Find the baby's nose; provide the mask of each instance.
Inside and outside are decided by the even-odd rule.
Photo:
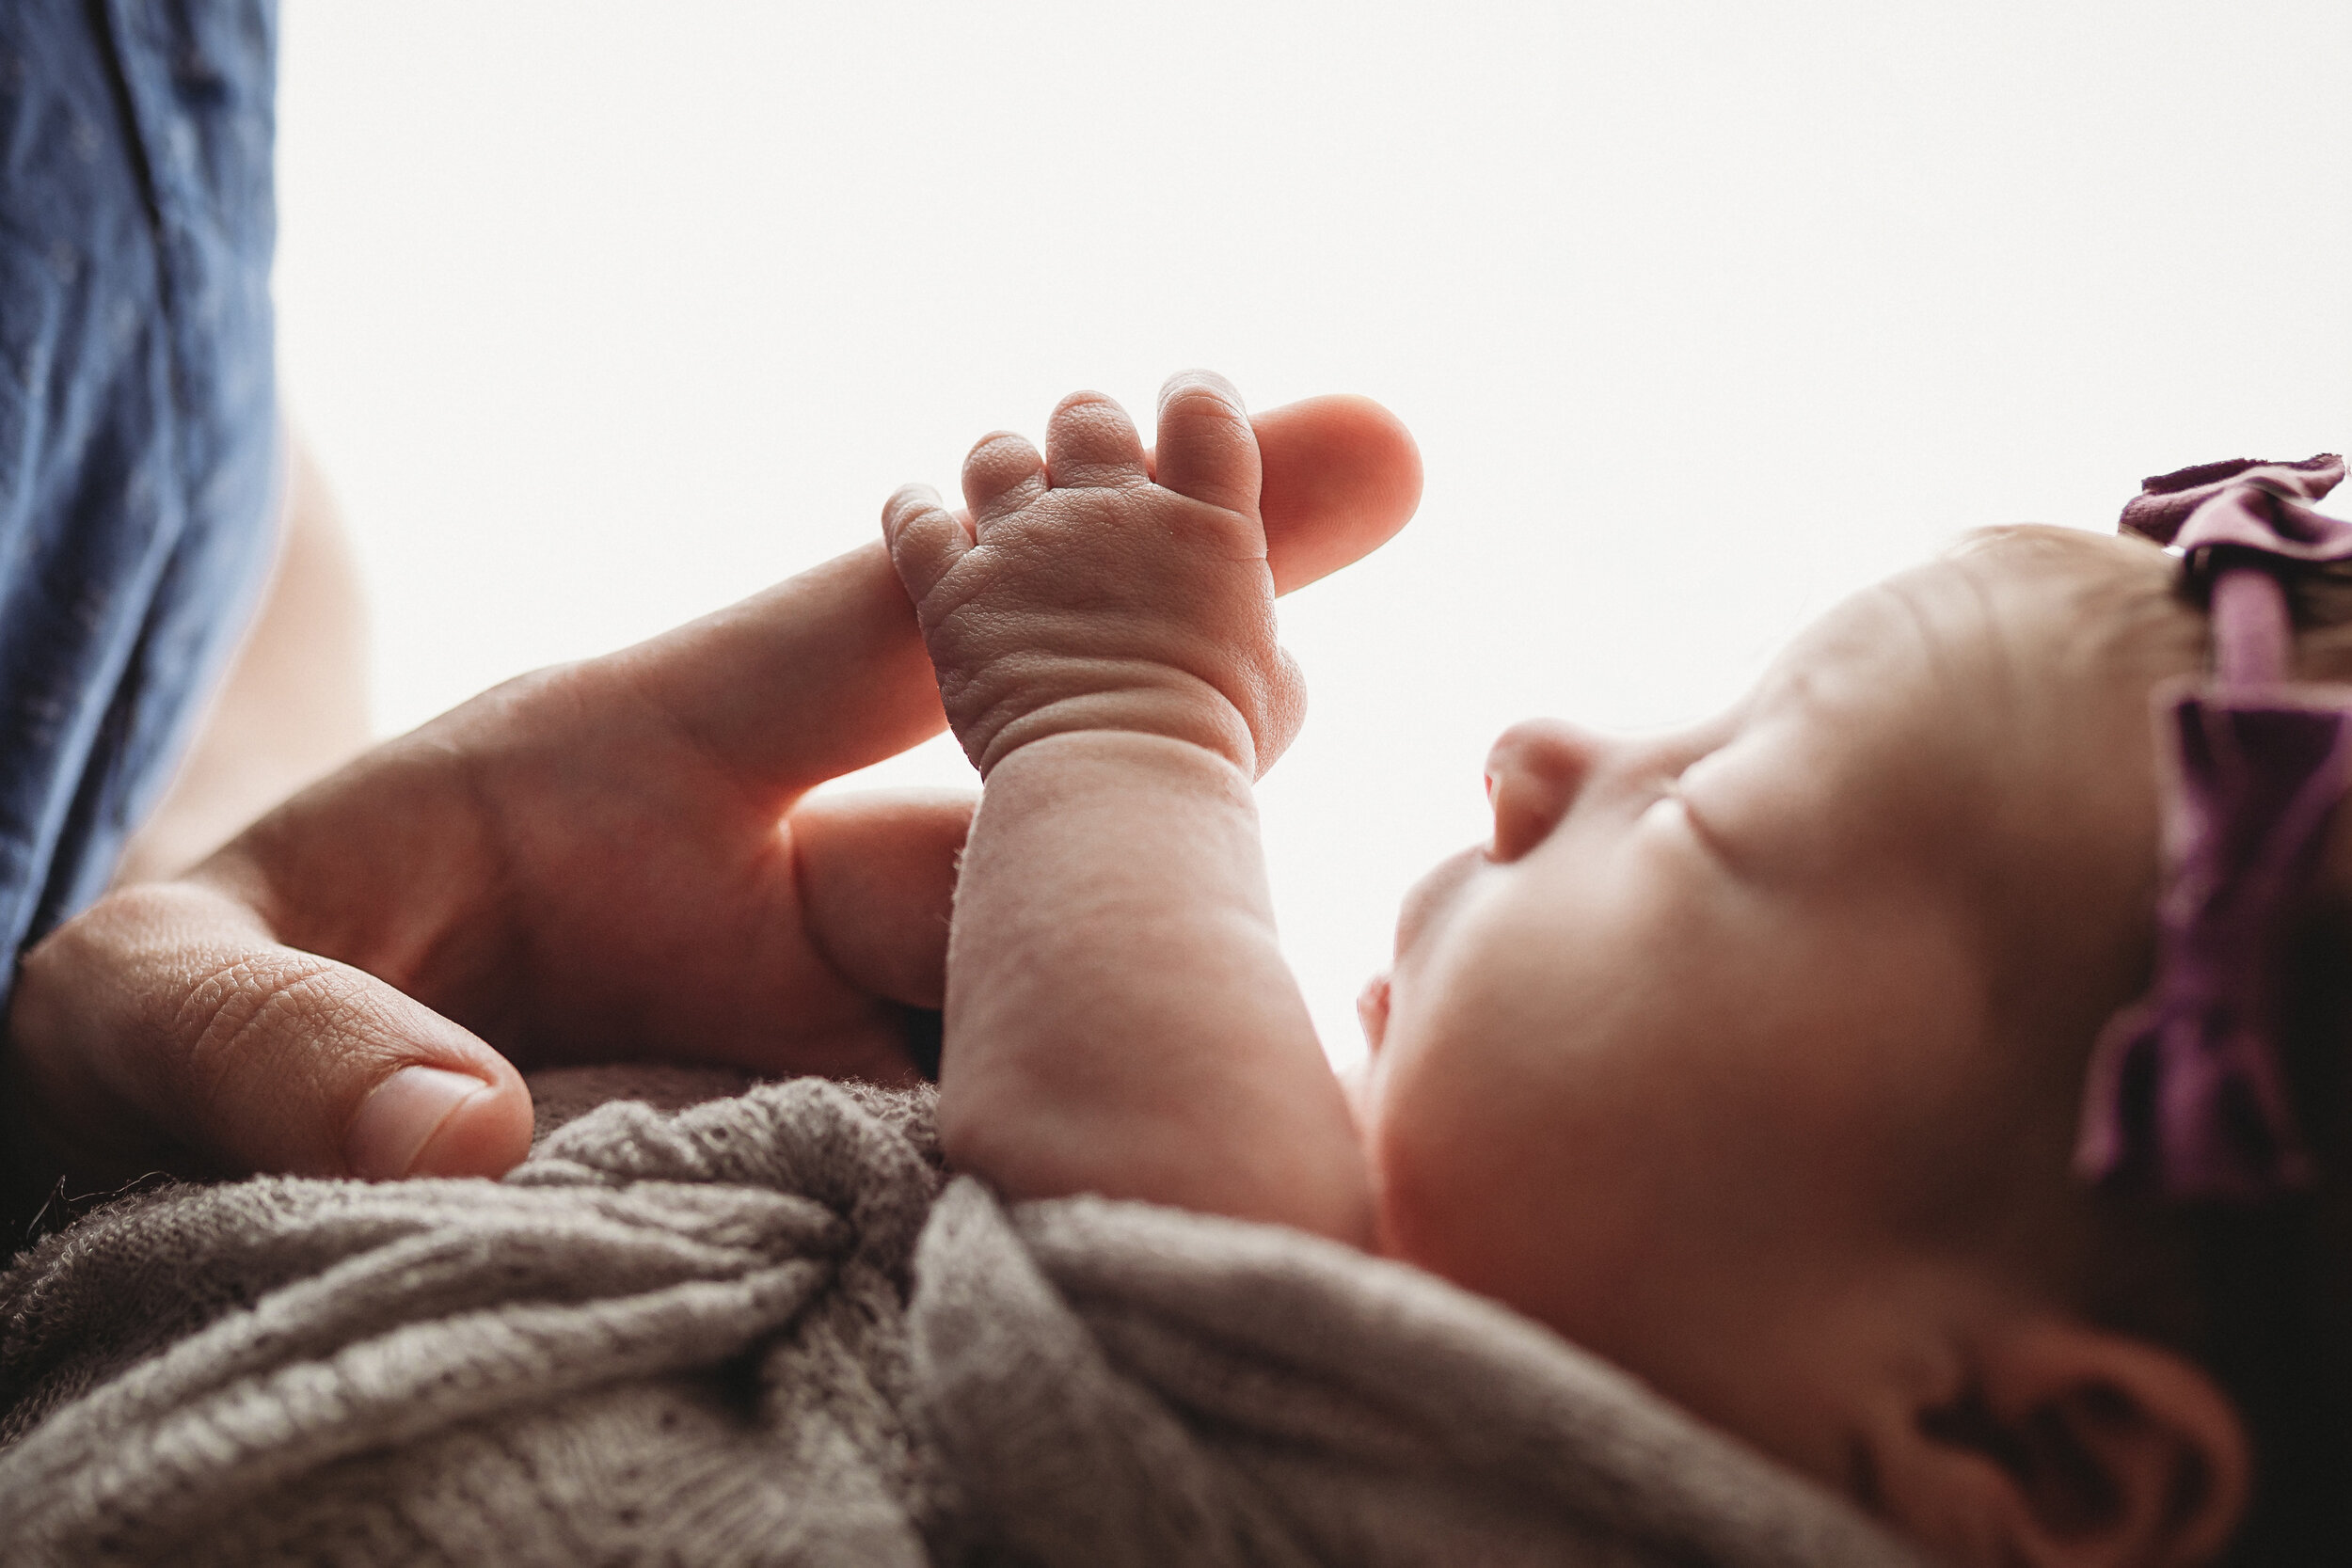
[[[1486,761],[1486,784],[1495,821],[1491,858],[1503,863],[1517,859],[1547,838],[1574,802],[1593,770],[1603,743],[1598,736],[1558,720],[1539,719],[1516,723],[1497,738]]]

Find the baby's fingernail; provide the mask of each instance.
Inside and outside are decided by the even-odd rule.
[[[355,1176],[370,1180],[391,1180],[408,1176],[421,1151],[462,1105],[476,1096],[492,1092],[490,1085],[474,1076],[426,1067],[409,1067],[397,1071],[367,1098],[351,1125],[346,1139],[346,1162]]]

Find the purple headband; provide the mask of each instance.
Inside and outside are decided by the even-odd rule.
[[[2311,510],[2345,476],[2344,459],[2328,453],[2298,463],[2223,462],[2152,478],[2123,511],[2120,531],[2180,548],[2184,585],[2207,599],[2214,649],[2211,678],[2165,687],[2155,704],[2163,751],[2166,870],[2159,904],[2156,966],[2149,992],[2105,1026],[2091,1056],[2075,1166],[2087,1180],[2176,1199],[2253,1201],[2308,1186],[2314,1178],[2277,1050],[2285,929],[2307,886],[2332,808],[2352,782],[2352,688],[2291,684],[2293,626],[2286,579],[2312,568],[2352,560],[2352,524]]]

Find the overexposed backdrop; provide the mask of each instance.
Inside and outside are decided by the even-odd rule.
[[[1418,433],[1429,480],[1420,518],[1378,556],[1285,602],[1284,629],[1313,690],[1309,729],[1261,795],[1284,939],[1336,1055],[1355,1053],[1352,993],[1382,958],[1397,895],[1427,862],[1485,832],[1479,763],[1499,727],[1539,711],[1620,727],[1683,721],[1730,700],[1788,633],[1842,594],[1979,524],[2033,519],[2105,528],[2143,473],[2224,455],[2299,456],[2352,441],[2352,8],[2341,0],[1594,3],[787,4],[763,0],[287,0],[278,291],[287,396],[346,503],[374,591],[378,727],[404,729],[509,673],[632,641],[866,539],[889,490],[914,478],[951,491],[962,449],[991,427],[1040,430],[1061,392],[1093,385],[1142,410],[1172,369],[1219,368],[1259,406],[1343,388],[1381,398]],[[881,782],[965,782],[970,770],[944,739],[875,772]]]

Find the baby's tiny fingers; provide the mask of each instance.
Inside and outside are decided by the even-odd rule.
[[[945,508],[938,494],[927,485],[910,484],[899,488],[885,504],[882,515],[883,535],[894,565],[909,598],[919,606],[972,545],[972,535],[965,523]]]
[[[1124,409],[1113,399],[1100,392],[1077,391],[1061,400],[1047,427],[1046,462],[1051,483],[1056,486],[1112,486],[1147,482],[1149,475],[1140,438]]]
[[[1160,394],[1154,474],[1157,484],[1212,505],[1256,517],[1262,487],[1262,465],[1256,437],[1237,392],[1222,376],[1196,370],[1171,376]]]
[[[968,453],[962,468],[961,485],[976,534],[998,517],[1025,506],[1045,492],[1049,485],[1045,465],[1035,447],[1018,434],[1000,432],[982,437]]]

